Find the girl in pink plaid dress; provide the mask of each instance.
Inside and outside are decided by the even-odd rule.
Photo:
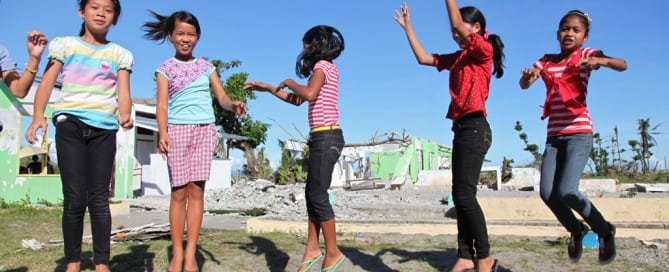
[[[146,38],[156,41],[170,40],[175,49],[175,56],[170,58],[160,65],[156,72],[157,92],[157,105],[156,118],[158,123],[159,137],[158,150],[167,155],[170,182],[172,187],[169,216],[172,242],[172,259],[167,271],[198,271],[195,253],[203,216],[204,204],[203,198],[205,181],[209,179],[210,168],[216,140],[215,119],[210,92],[213,91],[217,101],[221,107],[242,116],[247,112],[244,102],[233,101],[227,96],[213,64],[206,59],[193,57],[193,52],[201,33],[197,17],[186,11],[177,11],[167,17],[150,11],[156,21],[147,22],[143,25]],[[188,227],[186,248],[182,247],[185,223]]]

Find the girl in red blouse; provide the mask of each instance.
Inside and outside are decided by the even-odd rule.
[[[586,104],[587,86],[591,71],[603,66],[618,71],[624,71],[627,67],[625,60],[605,56],[600,50],[580,47],[588,37],[591,20],[588,14],[578,10],[571,10],[560,20],[557,37],[561,49],[559,54],[546,54],[534,64],[534,68],[523,69],[519,84],[522,89],[528,89],[540,76],[546,85],[546,97],[542,118],[549,118],[548,124],[546,146],[542,159],[540,185],[540,196],[561,223],[571,234],[568,245],[568,257],[576,263],[582,255],[582,240],[589,228],[579,221],[571,210],[577,211],[599,237],[599,262],[603,264],[611,262],[615,257],[615,226],[607,221],[586,196],[580,193],[578,189],[580,179],[592,149],[593,130],[590,116]]]
[[[453,120],[452,129],[454,133],[452,160],[452,169],[453,183],[452,192],[457,214],[458,238],[458,259],[451,271],[458,272],[475,268],[479,271],[496,271],[497,261],[490,255],[487,228],[483,212],[476,198],[480,172],[484,158],[492,142],[492,133],[486,118],[485,104],[489,94],[489,85],[492,74],[499,78],[503,75],[503,44],[499,36],[490,34],[486,29],[486,21],[481,11],[474,7],[464,7],[459,9],[455,0],[445,0],[454,40],[461,49],[451,54],[431,55],[426,52],[418,40],[411,25],[409,9],[406,3],[397,11],[394,18],[405,31],[412,50],[419,64],[436,67],[438,71],[450,70],[449,91],[452,98],[446,118]]]

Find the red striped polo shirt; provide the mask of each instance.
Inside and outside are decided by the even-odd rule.
[[[533,65],[541,71],[541,76],[546,86],[547,94],[542,119],[548,117],[547,134],[549,136],[567,135],[581,133],[593,133],[593,128],[591,118],[586,104],[587,88],[589,78],[592,70],[584,65],[577,65],[584,58],[600,55],[601,51],[596,49],[588,48],[581,48],[572,52],[570,56],[556,63],[554,59],[559,55],[555,54],[546,54]]]
[[[338,125],[338,84],[339,74],[336,66],[332,62],[321,60],[316,63],[314,67],[314,71],[319,69],[322,70],[325,75],[325,81],[315,101],[309,103],[309,107],[308,116],[310,128],[333,125]]]

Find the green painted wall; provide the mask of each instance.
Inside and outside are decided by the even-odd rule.
[[[421,170],[438,170],[440,165],[440,158],[446,158],[450,163],[451,153],[451,149],[434,142],[424,139],[413,137],[408,145],[397,151],[371,153],[369,157],[371,171],[374,178],[385,180],[390,180],[402,176],[407,176],[415,183],[418,179],[418,172]]]
[[[21,113],[23,106],[21,100],[15,98],[4,83],[0,80],[0,122],[3,128],[0,132],[0,199],[10,203],[29,199],[32,202],[47,201],[53,203],[61,203],[63,199],[60,175],[27,175],[18,173],[19,163],[18,153],[25,133],[22,129],[22,120],[25,113]],[[133,170],[135,163],[134,155],[135,137],[134,129],[126,131],[120,131],[117,135],[118,146],[116,163],[116,181],[114,189],[117,198],[133,198]],[[46,115],[50,115],[52,107],[47,105]]]

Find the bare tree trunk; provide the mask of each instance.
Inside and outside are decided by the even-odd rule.
[[[247,162],[247,169],[250,179],[256,179],[258,176],[259,172],[256,165],[257,164],[255,154],[253,149],[246,141],[242,141],[240,144],[243,149],[245,158],[246,158]]]

